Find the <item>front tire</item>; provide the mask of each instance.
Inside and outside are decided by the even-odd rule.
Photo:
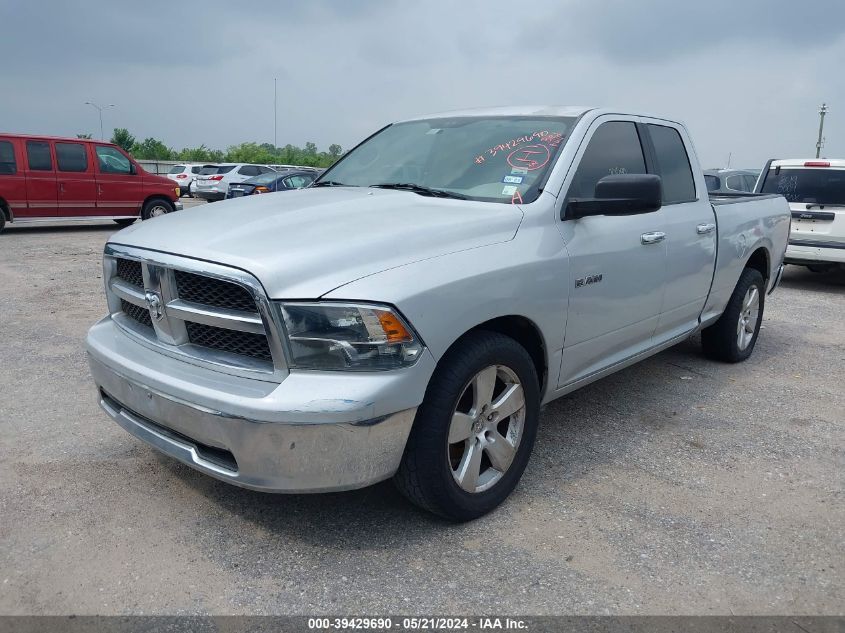
[[[172,205],[166,200],[158,198],[155,198],[150,200],[145,204],[141,214],[142,220],[148,220],[152,218],[162,216],[173,211]]]
[[[733,293],[722,315],[717,322],[702,331],[702,345],[705,355],[712,359],[734,363],[744,361],[751,355],[758,337],[764,309],[765,297],[765,281],[761,273],[755,269],[745,268],[742,273]]]
[[[418,410],[399,470],[394,478],[395,485],[409,500],[421,507],[453,521],[468,521],[488,513],[505,500],[516,486],[527,465],[536,435],[539,417],[539,383],[536,370],[528,352],[512,338],[495,332],[477,331],[469,334],[451,348],[440,362],[430,382],[423,402]]]

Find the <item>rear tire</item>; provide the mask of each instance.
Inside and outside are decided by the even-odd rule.
[[[173,207],[170,202],[160,198],[153,198],[144,205],[141,215],[142,220],[148,220],[152,218],[162,216],[173,211]]]
[[[702,331],[702,345],[705,355],[711,359],[734,363],[746,360],[751,354],[756,344],[763,315],[765,299],[765,282],[761,273],[755,269],[745,268],[720,319]]]
[[[539,417],[539,382],[533,362],[527,351],[513,339],[495,332],[477,331],[469,334],[451,348],[440,362],[427,388],[425,398],[418,410],[399,470],[394,477],[394,484],[410,501],[423,508],[453,521],[468,521],[486,514],[505,500],[516,486],[527,465],[536,435]]]
[[[117,219],[113,220],[115,223],[121,227],[125,227],[130,225],[135,222],[137,218],[132,218],[130,219]]]
[[[5,228],[6,220],[4,208],[0,207],[0,232],[1,234],[4,228]]]

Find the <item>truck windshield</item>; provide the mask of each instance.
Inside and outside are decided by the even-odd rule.
[[[359,187],[394,186],[424,195],[437,195],[500,203],[530,203],[538,197],[546,176],[576,119],[570,117],[513,117],[492,116],[443,118],[404,122],[387,127],[354,149],[324,173],[313,186],[355,186]]]
[[[776,167],[767,172],[761,191],[765,193],[773,193],[782,195],[790,202],[827,205],[845,206],[845,170],[826,168],[790,168]]]

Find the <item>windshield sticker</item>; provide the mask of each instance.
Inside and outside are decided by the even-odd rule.
[[[518,187],[511,185],[503,187],[502,195],[508,195],[513,196],[514,193],[518,191]]]
[[[522,204],[523,200],[519,191],[517,189],[513,194],[511,200],[511,204]]]
[[[507,175],[503,178],[502,182],[505,183],[521,184],[523,181],[523,176]]]
[[[511,170],[511,174],[518,175],[527,175],[528,171],[524,169],[520,168],[512,168]]]
[[[539,144],[531,144],[515,150],[508,155],[507,161],[510,166],[524,169],[528,171],[533,171],[544,167],[549,161],[551,157],[551,151],[547,145]]]

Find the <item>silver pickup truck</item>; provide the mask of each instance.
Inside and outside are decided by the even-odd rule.
[[[235,200],[167,215],[118,232],[106,244],[104,262],[108,315],[91,328],[86,345],[101,407],[127,431],[161,451],[213,477],[248,488],[277,492],[335,491],[366,486],[391,477],[412,502],[452,520],[469,520],[488,512],[509,496],[526,467],[538,429],[541,405],[681,341],[700,330],[705,354],[728,363],[745,360],[755,347],[766,297],[779,282],[790,226],[790,210],[784,197],[749,194],[711,200],[685,127],[678,122],[605,110],[551,106],[461,111],[400,122],[385,127],[355,147],[307,189]]]

